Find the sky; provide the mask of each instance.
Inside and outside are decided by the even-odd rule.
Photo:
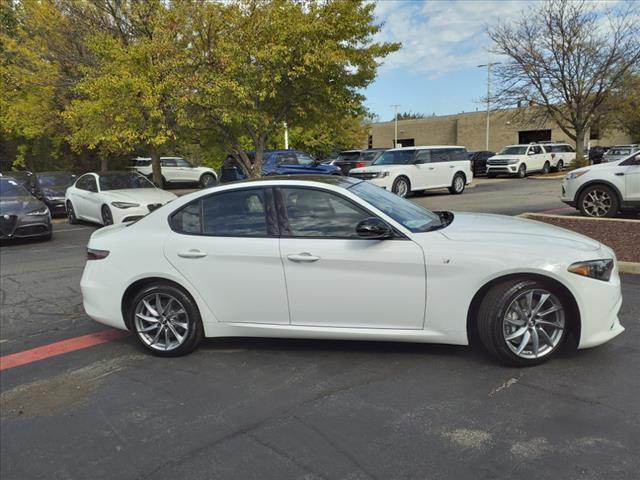
[[[523,0],[516,1],[498,0],[436,0],[422,1],[400,0],[378,0],[375,9],[377,20],[384,24],[376,40],[401,42],[403,46],[401,50],[386,57],[379,70],[377,79],[364,92],[367,98],[366,105],[382,121],[393,120],[393,104],[400,104],[399,112],[409,111],[432,115],[442,115],[487,109],[481,99],[486,95],[487,81],[487,70],[477,66],[500,59],[489,53],[490,42],[485,31],[486,26],[516,18],[535,1]]]

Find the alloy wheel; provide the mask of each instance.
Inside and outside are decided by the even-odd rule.
[[[102,215],[103,225],[105,226],[114,224],[113,223],[113,218],[110,209],[107,207],[103,207],[102,210]]]
[[[405,198],[408,192],[408,187],[407,182],[403,179],[399,179],[396,184],[395,193],[399,196]]]
[[[181,346],[186,340],[190,330],[187,311],[179,300],[173,296],[165,293],[151,293],[140,300],[135,309],[135,315],[134,324],[136,332],[141,340],[152,349],[162,351],[171,351]]]
[[[583,201],[583,206],[584,210],[589,216],[596,217],[602,217],[608,214],[612,207],[612,199],[608,192],[603,190],[595,189],[587,193]]]
[[[552,353],[562,341],[565,329],[565,315],[563,305],[556,296],[544,289],[533,289],[523,292],[514,299],[507,309],[503,319],[503,337],[510,350],[516,355],[524,359],[538,359]]]
[[[456,192],[461,192],[464,188],[464,181],[462,177],[458,176],[457,176],[454,181],[454,188]]]

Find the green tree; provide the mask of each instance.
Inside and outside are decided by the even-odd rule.
[[[373,4],[358,0],[336,0],[301,2],[293,0],[244,0],[235,3],[190,2],[175,11],[177,23],[183,26],[180,41],[186,63],[182,73],[183,97],[186,107],[183,111],[194,128],[213,130],[225,146],[238,157],[245,171],[252,177],[260,176],[263,152],[271,137],[280,131],[285,120],[292,128],[307,128],[311,125],[325,125],[330,121],[364,114],[362,91],[375,77],[379,59],[398,49],[400,45],[374,42],[373,38],[380,28],[374,21]],[[254,164],[249,160],[247,149],[256,150]]]
[[[305,127],[293,127],[289,129],[289,143],[294,148],[302,150],[321,158],[325,157],[334,152],[342,150],[363,148],[366,144],[369,127],[365,123],[362,116],[341,116],[338,118],[330,119],[320,124],[316,124]]]

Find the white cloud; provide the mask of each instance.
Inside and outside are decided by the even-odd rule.
[[[499,21],[508,21],[519,16],[521,11],[531,2],[525,1],[488,0],[484,1],[459,0],[455,1],[430,1],[424,2],[379,0],[376,5],[376,16],[385,23],[377,39],[384,41],[398,41],[403,44],[403,48],[385,59],[382,70],[405,69],[425,74],[433,78],[445,73],[474,66],[486,62],[490,57],[487,48],[490,44],[484,28]]]

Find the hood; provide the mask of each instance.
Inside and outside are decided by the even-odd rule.
[[[517,159],[517,158],[522,156],[526,156],[526,154],[499,154],[490,157],[486,160],[496,160],[513,159]]]
[[[600,243],[586,236],[571,231],[532,220],[506,216],[489,214],[455,213],[453,222],[449,226],[439,231],[452,241],[460,241],[497,244],[507,244],[524,249],[536,247],[545,249],[563,247],[583,251],[594,251],[602,247]]]
[[[25,195],[26,196],[14,197],[0,197],[0,215],[10,214],[11,215],[21,215],[32,211],[41,209],[46,207],[43,202],[33,197]]]
[[[623,159],[619,160],[591,165],[572,170],[570,173],[580,172],[584,172],[596,170],[605,170],[610,168],[619,166]]]
[[[117,201],[138,203],[142,204],[157,203],[166,203],[178,197],[174,194],[167,191],[155,188],[135,188],[133,189],[124,189],[103,191],[102,194],[108,197],[110,201]]]

